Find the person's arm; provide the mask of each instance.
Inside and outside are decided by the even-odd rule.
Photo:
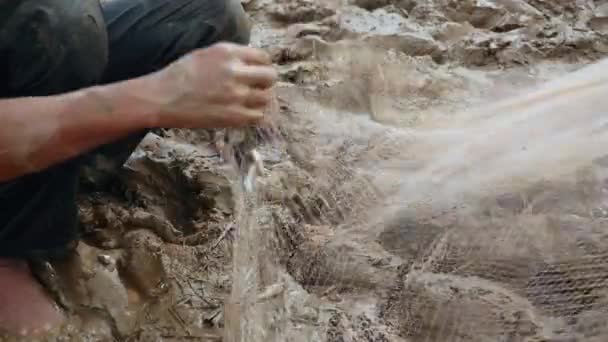
[[[29,173],[38,171],[76,156],[98,146],[118,139],[133,132],[155,126],[157,118],[157,106],[136,95],[144,93],[153,94],[149,84],[142,79],[128,81],[106,86],[93,87],[62,95],[45,97],[32,97],[0,100],[0,182],[8,180]]]
[[[271,88],[277,77],[269,56],[261,50],[225,43],[221,43],[208,48],[192,52],[160,71],[143,77],[110,85],[93,87],[58,96],[21,98],[0,100],[0,182],[45,169],[52,165],[69,159],[98,146],[118,139],[131,133],[148,128],[161,127],[190,128],[213,128],[238,127],[258,123],[263,117],[263,111],[271,98]]]

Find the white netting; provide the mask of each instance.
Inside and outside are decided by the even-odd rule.
[[[403,129],[379,124],[364,116],[355,116],[325,107],[312,108],[288,87],[278,91],[281,108],[276,119],[283,130],[280,143],[261,147],[262,155],[280,153],[279,161],[268,166],[271,174],[260,179],[255,193],[245,193],[235,245],[235,272],[232,302],[228,305],[226,329],[231,341],[599,341],[608,340],[608,270],[606,216],[606,171],[603,159],[608,140],[606,124],[608,62],[602,62],[516,97],[455,115],[440,125]],[[382,113],[384,107],[371,105],[374,113]],[[372,104],[381,95],[370,93]]]

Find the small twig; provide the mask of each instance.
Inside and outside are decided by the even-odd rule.
[[[192,336],[192,334],[185,321],[181,316],[174,308],[175,307],[172,307],[168,309],[168,311],[175,321],[180,325],[183,330],[188,336]]]
[[[224,230],[220,236],[211,247],[211,250],[214,250],[219,245],[222,240],[224,240],[228,233],[234,228],[234,224],[232,223],[231,223],[227,225],[227,226]]]
[[[169,279],[173,281],[177,285],[179,289],[181,294],[184,295],[185,295],[185,291],[183,286],[182,284],[177,277],[173,276],[170,276]]]

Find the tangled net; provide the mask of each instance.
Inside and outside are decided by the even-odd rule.
[[[608,291],[606,161],[602,159],[608,136],[604,109],[608,108],[606,62],[598,63],[526,94],[459,115],[439,126],[408,130],[378,124],[365,117],[348,116],[318,108],[298,107],[298,99],[285,90],[272,114],[277,129],[272,144],[255,142],[265,160],[278,155],[268,167],[273,172],[256,180],[254,189],[239,184],[238,232],[234,247],[234,284],[225,315],[227,341],[602,341],[608,339]],[[316,329],[305,328],[304,321],[315,323]]]

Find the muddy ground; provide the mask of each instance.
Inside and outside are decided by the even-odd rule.
[[[79,212],[85,232],[74,260],[41,266],[40,274],[72,320],[58,341],[531,341],[604,341],[608,339],[608,280],[605,183],[596,171],[607,164],[599,160],[595,171],[584,170],[564,182],[540,183],[521,192],[487,199],[470,214],[415,215],[385,215],[380,209],[397,174],[382,175],[377,166],[399,156],[408,140],[399,138],[399,129],[421,127],[493,97],[509,95],[597,60],[608,53],[608,1],[594,0],[251,0],[243,2],[255,23],[252,44],[270,50],[281,74],[276,103],[268,112],[276,131],[271,140],[249,133],[265,161],[265,174],[259,180],[254,203],[249,202],[237,220],[235,215],[243,198],[234,169],[221,160],[221,132],[164,130],[149,135],[119,175],[85,174]],[[232,289],[235,280],[244,288],[247,267],[259,273],[246,293],[256,310],[246,311]],[[246,247],[241,228],[256,236],[252,246]]]

